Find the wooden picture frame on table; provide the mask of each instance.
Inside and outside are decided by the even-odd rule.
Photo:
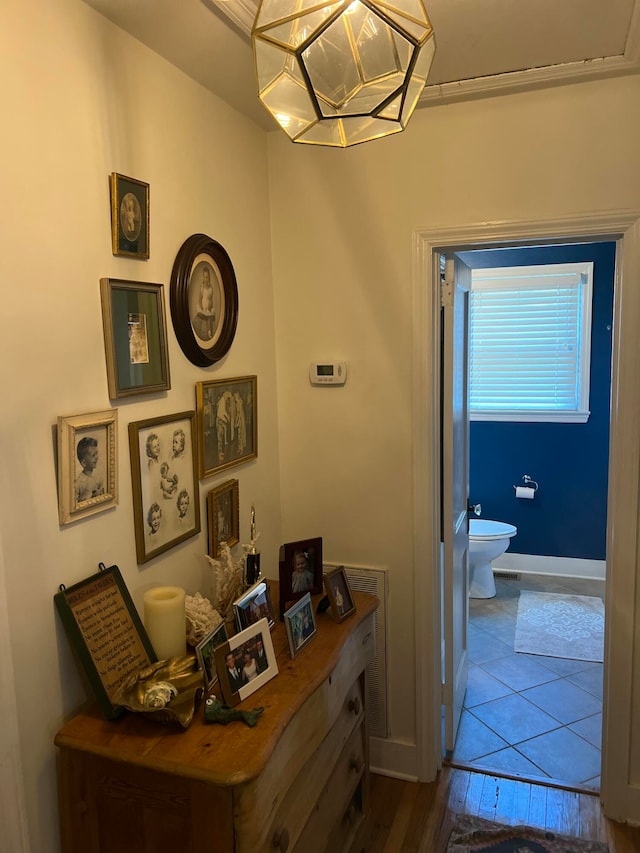
[[[308,592],[312,595],[320,594],[323,590],[322,537],[317,537],[312,539],[301,540],[281,545],[279,553],[279,614],[282,621],[288,603],[298,599]]]
[[[169,390],[171,386],[164,305],[164,289],[161,284],[134,282],[117,279],[102,278],[100,284],[109,398],[114,399],[140,394]]]
[[[170,292],[170,306],[172,321],[177,340],[185,356],[195,365],[205,367],[215,363],[225,356],[231,347],[236,332],[238,317],[238,290],[234,269],[229,255],[221,244],[204,234],[194,234],[187,238],[177,253],[171,273]]]
[[[329,600],[333,617],[336,622],[341,622],[350,616],[356,611],[356,607],[346,572],[342,565],[324,575],[324,581],[325,589]]]
[[[245,699],[278,674],[278,667],[268,622],[266,617],[233,636],[225,643],[215,649],[215,658],[216,668],[225,704],[233,707]]]
[[[206,692],[210,692],[218,680],[215,659],[215,649],[229,640],[225,623],[224,622],[219,625],[199,642],[195,648],[197,658],[199,666],[202,669]]]
[[[134,521],[137,562],[142,564],[200,532],[200,507],[195,444],[195,411],[187,411],[129,423],[129,441],[133,494]]]
[[[110,175],[111,226],[112,250],[113,255],[145,260],[149,258],[149,184],[139,180],[115,172]]]
[[[103,411],[71,416],[58,417],[57,428],[58,505],[60,525],[65,525],[115,507],[118,503],[118,480],[117,435],[118,409],[112,409]]]

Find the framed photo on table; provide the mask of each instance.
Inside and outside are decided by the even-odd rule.
[[[58,418],[57,429],[58,497],[59,520],[62,525],[93,515],[116,506],[118,501],[117,438],[117,409]]]
[[[238,292],[235,274],[230,257],[221,244],[204,234],[194,234],[189,237],[179,249],[172,269],[170,289],[170,306],[173,325],[178,342],[185,356],[195,365],[204,367],[219,361],[229,350],[235,336],[238,317]]]
[[[112,248],[113,255],[142,259],[149,259],[149,184],[117,173],[111,173],[110,180]]]
[[[280,548],[279,562],[280,619],[283,620],[287,602],[300,599],[307,591],[312,595],[321,593],[323,589],[322,576],[322,537],[283,544]]]
[[[196,647],[196,654],[199,665],[203,672],[205,687],[208,692],[212,689],[218,679],[215,662],[215,648],[227,642],[228,636],[225,623],[224,622],[202,639]]]
[[[271,631],[275,626],[275,618],[268,585],[265,581],[259,581],[248,589],[233,603],[234,619],[238,630],[243,630],[263,618],[267,619]]]
[[[356,608],[346,573],[344,567],[341,566],[329,572],[324,577],[324,583],[334,619],[339,623],[355,612]]]
[[[239,542],[239,484],[237,479],[230,479],[208,493],[207,498],[208,532],[209,556],[215,559],[219,556],[221,543],[226,542],[231,548]]]
[[[103,278],[100,282],[109,397],[113,399],[171,389],[163,290],[163,285]]]
[[[257,377],[253,375],[229,379],[222,379],[196,383],[196,404],[198,419],[199,478],[206,478],[220,471],[257,457]]]
[[[235,635],[226,643],[214,649],[216,668],[225,703],[230,706],[234,706],[252,694],[279,672],[267,619],[263,619]]]
[[[141,564],[200,532],[200,510],[195,445],[195,411],[188,411],[129,423],[129,439],[132,479],[137,563]]]
[[[291,657],[293,658],[309,643],[316,633],[316,627],[310,593],[306,593],[303,597],[285,612],[284,617]]]

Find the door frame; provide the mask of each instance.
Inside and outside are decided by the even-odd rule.
[[[512,220],[464,225],[441,229],[420,229],[414,232],[413,309],[414,575],[416,665],[417,770],[420,781],[433,781],[442,764],[441,675],[440,482],[440,280],[439,259],[440,253],[494,248],[602,240],[617,241],[615,278],[607,546],[606,613],[614,613],[612,602],[616,601],[615,619],[606,619],[601,796],[608,817],[640,820],[640,787],[631,781],[640,775],[640,729],[632,739],[633,711],[640,706],[640,682],[634,685],[631,649],[640,654],[640,594],[636,590],[639,532],[640,420],[634,416],[640,406],[640,347],[638,343],[640,324],[640,279],[640,210],[619,210],[546,220]],[[615,715],[608,712],[615,704]]]

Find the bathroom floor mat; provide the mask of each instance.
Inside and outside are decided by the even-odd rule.
[[[604,606],[602,600],[596,597],[567,594],[521,591],[519,601],[514,646],[516,652],[589,661],[602,662],[604,645]]]

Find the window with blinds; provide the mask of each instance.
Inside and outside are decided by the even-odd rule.
[[[471,420],[585,422],[589,415],[590,350],[593,262],[577,263],[473,270],[470,299],[469,362],[469,406]]]

